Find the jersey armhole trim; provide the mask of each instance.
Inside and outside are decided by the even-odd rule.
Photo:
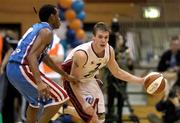
[[[110,48],[111,48],[109,44],[109,59],[110,61],[111,55],[111,49]]]
[[[87,58],[85,64],[84,63],[83,67],[87,64],[88,60],[88,55],[86,51],[81,49],[77,50],[78,51],[82,51],[86,54]]]

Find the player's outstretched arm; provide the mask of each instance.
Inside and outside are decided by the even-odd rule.
[[[107,65],[109,70],[110,70],[113,75],[114,76],[119,79],[129,82],[144,83],[144,78],[138,77],[129,73],[126,71],[120,68],[115,59],[115,55],[114,51],[112,47],[110,47],[110,52],[111,56],[110,54],[110,59]]]

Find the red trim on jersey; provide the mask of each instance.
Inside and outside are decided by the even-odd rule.
[[[86,51],[82,49],[79,49],[74,52],[81,51],[82,51],[86,54],[87,58],[85,64],[82,66],[84,66],[87,64],[88,60],[88,55]]]

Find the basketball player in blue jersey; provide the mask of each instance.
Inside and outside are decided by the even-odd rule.
[[[113,49],[108,43],[110,31],[109,26],[102,22],[98,22],[94,27],[92,41],[83,44],[78,46],[71,51],[62,65],[64,70],[68,72],[75,77],[80,80],[79,82],[75,83],[69,83],[69,82],[65,80],[64,83],[64,87],[68,94],[70,98],[70,100],[73,105],[81,118],[87,123],[103,123],[105,119],[105,105],[104,98],[103,94],[95,77],[98,73],[100,69],[106,66],[115,77],[122,80],[130,82],[134,82],[142,84],[144,83],[144,78],[138,77],[131,74],[121,69],[118,65],[115,59],[114,51]],[[71,113],[75,116],[76,115],[73,111],[69,113]]]
[[[39,71],[38,67],[41,61],[42,61],[54,70],[63,76],[69,81],[75,81],[75,79],[64,72],[59,68],[56,65],[50,58],[47,54],[47,50],[51,47],[53,38],[53,34],[52,30],[59,28],[60,24],[59,15],[58,17],[58,12],[55,6],[51,5],[45,5],[41,7],[39,13],[39,17],[41,22],[35,24],[31,27],[26,32],[18,43],[18,45],[14,52],[11,55],[7,67],[7,76],[10,81],[25,98],[29,103],[29,105],[26,113],[27,115],[27,123],[47,123],[51,118],[58,110],[62,103],[69,99],[69,98],[65,90],[54,82],[52,81]],[[42,105],[44,109],[40,117],[37,120],[37,113]]]

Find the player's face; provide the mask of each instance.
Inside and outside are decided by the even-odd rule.
[[[56,13],[53,17],[53,25],[55,29],[59,28],[61,24],[60,22],[59,13],[56,8],[57,13],[56,11]]]
[[[107,31],[97,30],[96,34],[93,36],[93,40],[97,48],[100,49],[104,50],[109,40],[109,32]]]
[[[174,52],[175,53],[179,48],[179,44],[180,46],[179,41],[180,40],[175,40],[173,41],[172,41],[170,45],[172,52]]]

